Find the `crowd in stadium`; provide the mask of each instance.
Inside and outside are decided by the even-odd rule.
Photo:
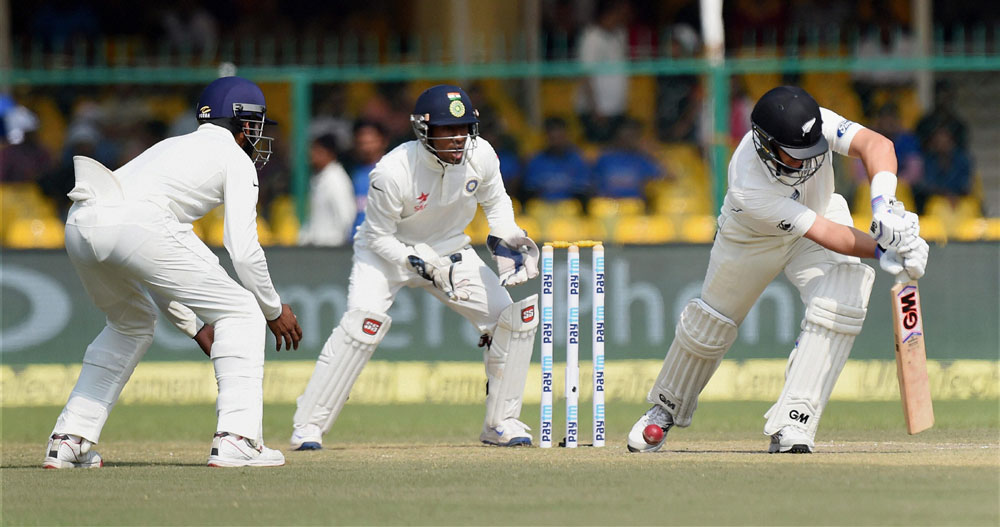
[[[635,80],[622,75],[602,75],[565,81],[553,78],[549,91],[570,87],[574,94],[558,93],[560,109],[554,112],[543,94],[543,121],[527,131],[511,125],[511,116],[482,81],[467,85],[481,113],[481,134],[498,150],[507,191],[523,204],[531,200],[578,200],[585,212],[591,197],[641,199],[650,202],[650,182],[668,185],[681,174],[665,160],[664,145],[689,144],[703,153],[711,140],[711,128],[704,122],[705,80],[691,74]],[[64,194],[73,186],[72,155],[84,154],[116,168],[160,139],[192,131],[197,125],[190,105],[197,96],[195,85],[118,85],[107,87],[75,86],[20,86],[0,100],[4,146],[0,151],[0,179],[3,183],[32,182],[53,202],[60,217],[70,205]],[[912,72],[872,72],[843,76],[843,87],[858,103],[864,124],[895,140],[900,178],[911,188],[917,212],[922,213],[930,196],[943,195],[954,201],[974,193],[976,168],[969,146],[968,126],[955,110],[954,86],[939,80],[932,110],[923,113],[914,105]],[[131,25],[109,11],[115,3],[92,4],[45,0],[31,12],[14,7],[15,42],[23,49],[69,50],[82,39],[141,31],[175,49],[178,45],[215,46],[220,39],[239,34],[287,36],[305,3],[254,2],[254,17],[241,16],[242,1],[215,3],[181,2],[169,8],[139,7]],[[550,61],[573,57],[583,62],[636,59],[644,49],[691,57],[701,54],[696,2],[681,2],[669,9],[629,1],[585,2],[590,17],[582,18],[579,3],[556,0],[543,3],[541,28],[546,34],[563,36],[548,39],[545,54]],[[314,150],[325,149],[329,155],[312,159],[316,173],[332,162],[342,164],[354,187],[359,222],[363,214],[368,170],[382,154],[412,137],[409,120],[414,96],[426,83],[385,82],[360,88],[341,84],[314,85],[309,136]],[[855,25],[869,29],[857,51],[871,56],[913,53],[906,31],[891,29],[908,25],[907,2],[872,1],[849,13],[839,2],[825,2],[831,9],[819,10],[800,2],[728,2],[727,45],[735,47],[749,38],[763,43],[767,29],[820,23],[816,13],[823,12],[822,28]],[[764,83],[802,84],[802,78],[774,74],[763,81],[752,76],[733,76],[729,123],[732,145],[749,129],[749,112]],[[261,176],[261,214],[267,219],[274,201],[290,194],[289,126],[275,128],[277,151]],[[369,9],[356,7],[335,20],[330,13],[311,14],[302,33],[316,30],[319,23],[341,28],[347,22],[378,31],[396,31],[365,19]],[[848,169],[838,184],[849,198],[863,174]],[[252,20],[275,21],[267,27],[248,27]],[[643,113],[636,115],[636,100],[648,100]],[[653,24],[667,24],[668,32],[652,31]],[[375,7],[396,7],[395,2],[375,2]],[[669,48],[656,39],[669,34]],[[951,16],[961,22],[961,10]],[[261,9],[275,16],[260,17]]]

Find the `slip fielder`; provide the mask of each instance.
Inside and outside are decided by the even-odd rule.
[[[271,280],[264,254],[257,237],[256,208],[258,193],[257,170],[269,160],[271,138],[264,135],[266,104],[259,86],[239,77],[223,77],[209,84],[199,98],[196,113],[200,126],[195,132],[162,140],[113,172],[94,160],[78,156],[74,158],[76,182],[69,196],[73,202],[66,223],[66,250],[91,299],[107,316],[107,325],[86,349],[79,378],[49,437],[44,468],[87,468],[103,466],[102,457],[91,447],[99,442],[103,427],[125,384],[152,342],[157,313],[154,302],[174,325],[196,339],[212,360],[218,385],[217,413],[218,421],[208,460],[210,466],[277,466],[285,463],[282,453],[262,445],[262,430],[265,327],[271,328],[279,346],[297,347],[302,334],[291,308],[281,302]],[[219,264],[217,257],[193,232],[191,223],[221,204],[225,205],[224,243],[242,285],[237,284]]]

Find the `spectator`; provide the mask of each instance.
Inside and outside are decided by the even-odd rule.
[[[566,60],[574,56],[579,33],[579,4],[570,0],[555,0],[550,2],[543,2],[542,22],[542,31],[546,36],[544,53],[547,60]]]
[[[166,42],[172,49],[196,53],[215,52],[218,42],[218,25],[213,15],[201,3],[194,0],[181,0],[177,2],[170,2],[170,7],[161,14],[161,22]]]
[[[375,96],[369,99],[361,111],[361,118],[379,123],[388,139],[388,146],[392,148],[412,139],[413,135],[410,120],[410,113],[413,101],[408,92],[408,85],[404,82],[386,82],[377,84]]]
[[[586,139],[596,142],[606,142],[613,138],[617,128],[625,117],[628,91],[628,77],[622,72],[594,74],[581,83],[577,96],[576,107],[583,123]],[[596,21],[585,28],[580,39],[579,50],[579,61],[584,64],[593,64],[625,62],[628,56],[628,37],[626,28],[630,18],[630,4],[624,0],[603,0],[599,3]],[[606,64],[596,68],[610,68]]]
[[[349,152],[352,145],[353,121],[346,116],[350,113],[347,108],[347,96],[344,84],[336,84],[328,86],[315,86],[313,91],[314,109],[315,113],[309,127],[309,137],[318,137],[322,135],[331,134],[337,139],[337,154],[343,154]]]
[[[338,141],[331,133],[319,137],[312,142],[309,153],[311,165],[316,172],[310,182],[309,205],[309,216],[299,233],[299,245],[331,246],[342,246],[349,242],[357,210],[354,197],[354,192],[350,178],[337,158]]]
[[[921,151],[919,141],[915,134],[904,129],[901,120],[898,106],[894,103],[887,103],[878,110],[873,129],[893,141],[898,164],[897,176],[912,185],[922,177],[922,166]]]
[[[661,76],[657,78],[658,94],[656,108],[657,114],[656,118],[657,134],[661,141],[670,142],[695,142],[697,138],[697,127],[699,119],[699,111],[702,106],[702,96],[698,75],[681,75]],[[671,57],[692,57],[699,51],[700,40],[696,31],[688,24],[676,24],[671,29]]]
[[[97,160],[113,169],[118,167],[118,148],[104,136],[95,114],[90,114],[88,110],[78,112],[78,119],[69,127],[59,165],[45,175],[40,182],[43,192],[52,198],[59,210],[61,216],[65,217],[71,204],[67,194],[73,187],[75,183],[73,156],[81,155]]]
[[[863,59],[905,59],[915,56],[916,47],[912,37],[897,27],[890,26],[895,21],[884,16],[882,9],[876,17],[877,25],[865,33],[858,45],[857,57]],[[877,92],[897,93],[912,86],[915,79],[914,71],[881,68],[879,69],[855,72],[852,76],[854,88],[858,95],[865,115],[871,117],[874,113]]]
[[[731,79],[730,118],[730,145],[738,145],[743,136],[751,129],[751,114],[755,102],[748,92],[745,80],[743,76],[733,75]]]
[[[51,156],[39,142],[37,135],[39,120],[35,114],[23,106],[17,105],[10,97],[0,95],[0,122],[5,133],[0,139],[0,183],[18,182],[39,182],[52,164]]]
[[[617,133],[614,147],[600,156],[595,163],[593,170],[593,181],[594,195],[613,198],[645,198],[644,189],[648,182],[661,176],[661,172],[656,163],[639,147],[641,140],[641,124],[637,121],[629,119],[624,122]]]
[[[350,176],[353,184],[356,207],[356,215],[353,226],[353,232],[358,228],[364,219],[369,185],[369,174],[376,164],[387,151],[388,141],[385,129],[382,125],[374,121],[360,120],[355,123],[353,130],[354,143],[353,156],[354,165],[350,172]]]
[[[547,142],[547,147],[527,164],[522,182],[522,199],[539,198],[548,201],[571,199],[586,200],[588,189],[588,166],[570,140],[566,122],[558,117],[547,118],[544,124]]]
[[[495,111],[489,110],[482,105],[480,109],[480,136],[488,141],[496,151],[500,164],[500,170],[504,185],[509,195],[518,196],[522,166],[521,160],[518,151],[516,140],[506,132],[502,122]],[[470,97],[473,101],[477,100],[470,92]]]
[[[897,174],[898,180],[913,186],[923,177],[923,160],[918,138],[903,127],[897,104],[889,102],[879,108],[872,123],[871,129],[890,139],[893,143],[897,161]],[[841,157],[832,160],[845,162],[849,168],[843,172],[849,175],[841,179],[835,170],[835,184],[839,193],[852,202],[856,196],[856,191],[859,185],[868,185],[869,176],[861,160]],[[903,203],[906,207],[914,209],[915,203]]]
[[[946,196],[953,205],[960,197],[970,195],[972,187],[972,162],[967,152],[959,146],[951,127],[942,122],[931,132],[923,156],[923,177],[913,187],[917,214],[923,214],[928,200],[932,195]]]
[[[915,131],[922,149],[926,151],[931,137],[937,128],[944,127],[948,129],[958,148],[964,151],[967,147],[967,127],[963,119],[959,117],[955,109],[954,103],[957,97],[952,82],[942,79],[935,84],[934,105],[933,111],[921,117],[916,126]]]

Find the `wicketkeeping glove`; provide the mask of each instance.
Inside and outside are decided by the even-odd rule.
[[[465,279],[456,281],[455,273],[456,267],[462,260],[461,253],[455,254],[448,258],[441,257],[431,248],[425,244],[418,244],[413,248],[416,254],[408,256],[408,265],[419,275],[425,279],[432,282],[435,287],[443,292],[453,301],[469,300],[471,294],[468,288],[469,280]]]
[[[501,284],[505,286],[515,286],[534,278],[538,275],[538,267],[539,251],[537,245],[522,231],[521,236],[514,236],[505,240],[490,234],[487,238],[487,244],[496,263]]]

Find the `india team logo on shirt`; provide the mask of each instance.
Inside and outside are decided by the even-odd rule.
[[[464,189],[467,193],[471,194],[475,192],[478,187],[479,183],[479,179],[471,179],[466,182]]]

